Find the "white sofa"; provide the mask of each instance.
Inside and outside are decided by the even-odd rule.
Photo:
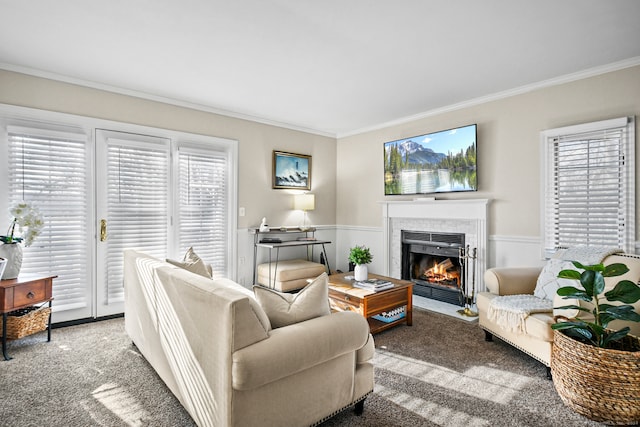
[[[250,291],[227,279],[212,280],[132,250],[127,250],[124,255],[125,329],[136,346],[199,426],[305,426],[317,424],[353,404],[361,414],[365,397],[373,390],[373,365],[374,344],[366,320],[361,316],[350,312],[330,314],[275,329],[271,328],[269,319]]]
[[[479,314],[479,325],[485,332],[486,341],[491,341],[494,336],[516,347],[544,364],[547,368],[547,374],[550,375],[551,350],[553,343],[553,331],[550,325],[554,323],[554,315],[563,315],[567,317],[576,317],[578,310],[555,310],[551,312],[533,313],[526,318],[526,334],[507,329],[497,321],[489,318],[489,306],[495,297],[506,295],[533,294],[539,277],[544,268],[516,268],[491,268],[485,272],[484,279],[487,291],[479,293],[477,297],[477,306]],[[606,265],[614,263],[623,263],[629,268],[629,272],[624,275],[605,279],[607,290],[613,287],[621,280],[629,280],[635,283],[640,283],[640,256],[627,254],[608,255],[602,262]],[[640,336],[640,323],[614,321],[609,326],[615,329],[625,326],[630,326],[632,335]],[[558,307],[573,304],[585,306],[586,302],[575,300],[566,300],[556,295],[552,307]],[[640,301],[635,305],[640,311]]]

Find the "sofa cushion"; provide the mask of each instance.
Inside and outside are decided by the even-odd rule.
[[[520,337],[533,337],[548,342],[553,342],[553,332],[550,326],[554,321],[552,312],[538,313],[534,313],[525,318],[525,326],[526,334],[522,334],[509,331],[500,324],[487,318],[487,313],[492,300],[500,296],[489,292],[480,292],[477,297],[477,307],[481,314],[481,325],[489,329],[499,336],[504,335],[509,338],[512,342]]]
[[[192,272],[208,278],[212,278],[212,272],[211,267],[204,263],[204,262],[195,252],[191,246],[185,254],[182,261],[170,260],[172,259],[166,259],[166,262],[177,266],[185,269]]]
[[[283,282],[302,279],[314,278],[326,271],[326,267],[322,264],[302,259],[295,259],[291,260],[282,260],[276,263],[264,263],[257,266],[258,275],[263,277],[268,281],[262,282],[265,285],[269,285],[269,279],[271,276],[271,281],[278,281]]]
[[[568,279],[558,278],[559,272],[566,269],[577,270],[571,261],[560,259],[549,259],[543,268],[537,280],[536,287],[533,294],[537,297],[553,301],[558,289],[562,287],[575,285],[576,281]]]
[[[260,286],[254,286],[254,292],[257,299],[266,313],[270,321],[273,328],[277,328],[300,322],[314,318],[330,314],[330,309],[328,299],[328,277],[326,273],[323,273],[315,279],[296,294],[283,293],[278,291]]]

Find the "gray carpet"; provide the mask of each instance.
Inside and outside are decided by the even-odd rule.
[[[415,310],[413,327],[401,326],[376,335],[375,392],[366,399],[364,415],[358,417],[349,409],[324,423],[323,427],[348,426],[600,426],[565,408],[541,364],[498,340],[492,343],[485,342],[483,333],[477,325],[432,312]],[[15,358],[8,362],[0,361],[0,424],[13,427],[34,426],[194,426],[192,420],[137,351],[123,331],[123,318],[52,330],[52,342],[46,343],[46,332],[9,343],[9,354]]]

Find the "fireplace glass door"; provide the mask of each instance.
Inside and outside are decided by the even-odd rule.
[[[465,285],[464,280],[464,267],[460,252],[464,247],[464,234],[402,231],[402,279],[414,282],[413,290],[416,295],[464,306]]]

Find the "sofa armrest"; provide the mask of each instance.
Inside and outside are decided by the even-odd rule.
[[[487,270],[484,275],[484,281],[488,291],[495,294],[502,295],[533,294],[536,286],[537,279],[543,267],[505,267],[503,268],[492,268]]]
[[[351,312],[339,312],[272,330],[269,338],[234,352],[232,358],[232,384],[234,389],[239,390],[253,389],[307,369],[350,352],[354,352],[354,371],[356,362],[356,352],[366,346],[370,339],[368,322],[361,315]],[[365,351],[358,359],[369,352]]]

